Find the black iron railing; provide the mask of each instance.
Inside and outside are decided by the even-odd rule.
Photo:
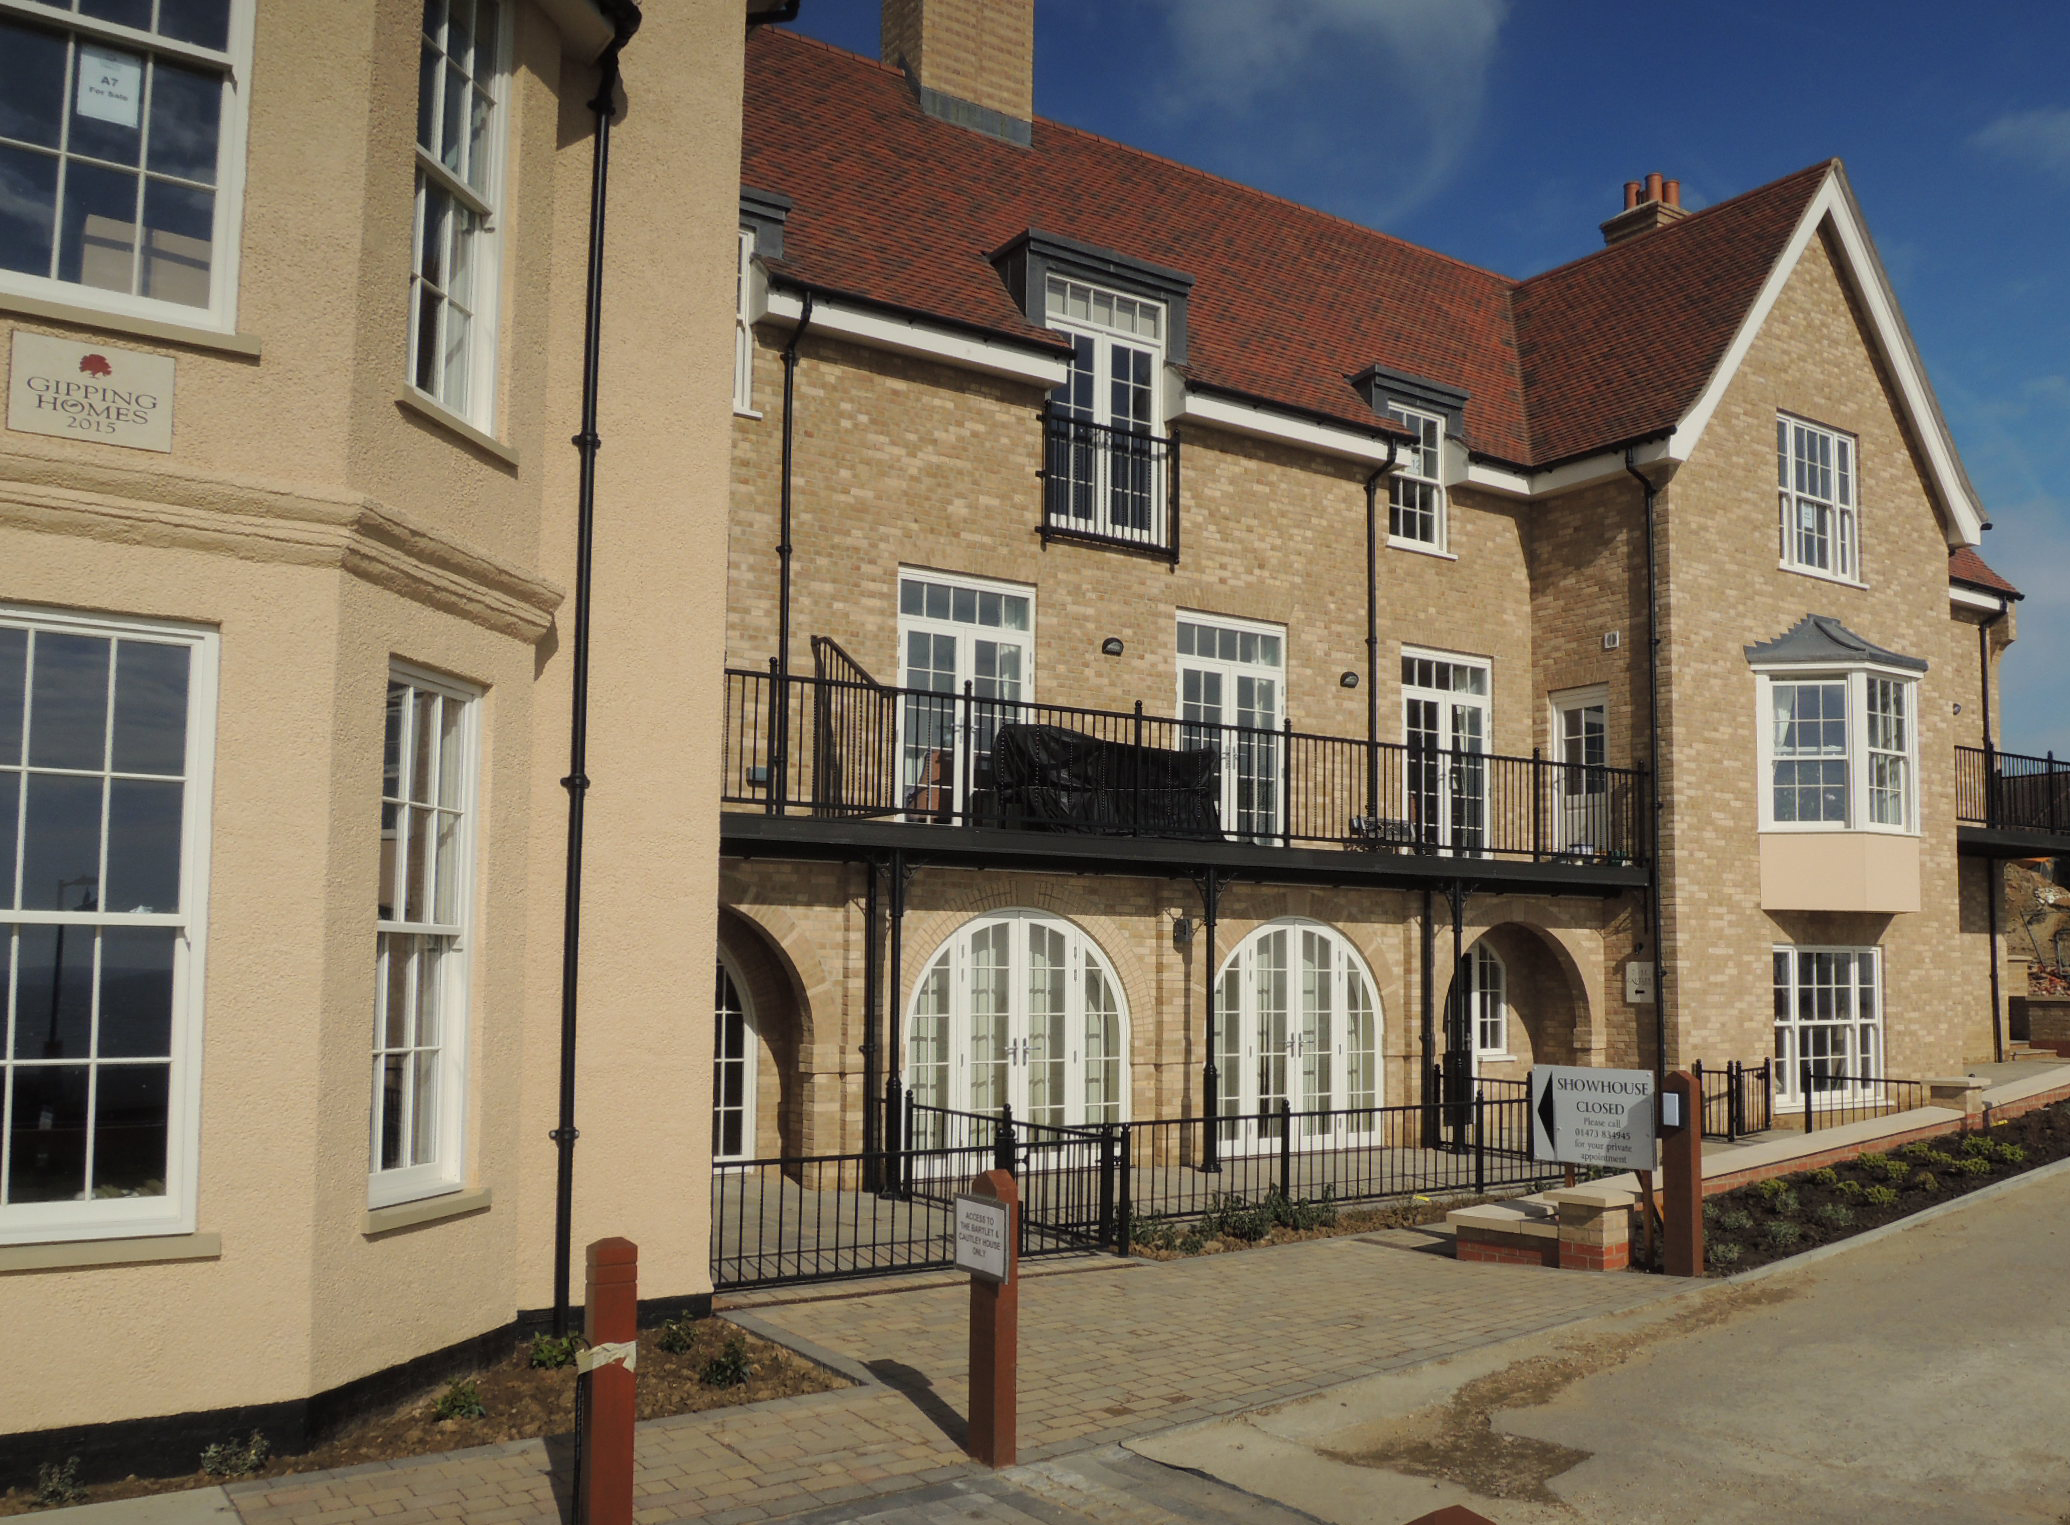
[[[1702,1132],[1705,1137],[1733,1142],[1746,1135],[1766,1131],[1774,1126],[1773,1111],[1774,1087],[1773,1061],[1765,1058],[1756,1065],[1732,1060],[1722,1067],[1706,1068],[1699,1060],[1690,1066],[1702,1098]]]
[[[2070,761],[2058,761],[2052,752],[2039,756],[2006,753],[1992,748],[1958,747],[1956,751],[1956,811],[1958,822],[1995,828],[2070,834]]]
[[[1609,864],[1642,862],[1643,771],[1338,737],[1177,718],[992,697],[966,682],[962,693],[893,688],[853,677],[783,676],[771,670],[727,670],[723,800],[775,814],[881,818],[938,825],[996,826],[1108,835],[1185,837],[1395,853],[1434,853]]]
[[[1786,1111],[1796,1113],[1806,1133],[1928,1105],[1931,1090],[1928,1081],[1851,1074],[1814,1058],[1798,1061],[1792,1093],[1782,1098]],[[1781,1064],[1776,1065],[1778,1076],[1787,1072]]]
[[[1176,560],[1179,553],[1178,441],[1051,412],[1044,415],[1045,444],[1043,537],[1066,538],[1121,545]]]

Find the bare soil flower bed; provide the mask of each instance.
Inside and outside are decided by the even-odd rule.
[[[1256,1202],[1233,1193],[1217,1198],[1206,1214],[1193,1221],[1137,1220],[1131,1229],[1131,1253],[1140,1258],[1163,1261],[1398,1228],[1413,1227],[1441,1221],[1452,1209],[1505,1199],[1498,1195],[1448,1195],[1442,1198],[1418,1197],[1403,1203],[1370,1207],[1345,1207],[1329,1199],[1285,1199],[1275,1189]]]
[[[314,1450],[295,1456],[273,1457],[247,1434],[226,1435],[191,1474],[79,1486],[65,1480],[65,1457],[52,1457],[43,1485],[0,1492],[0,1517],[66,1504],[95,1502],[202,1487],[249,1478],[269,1478],[528,1438],[560,1435],[573,1431],[576,1380],[571,1347],[543,1352],[550,1359],[566,1358],[567,1365],[534,1366],[535,1346],[527,1342],[508,1359],[361,1420]],[[641,1331],[638,1355],[638,1416],[641,1420],[726,1407],[846,1386],[846,1379],[717,1318],[685,1319]]]
[[[1710,1197],[1705,1204],[1706,1264],[1712,1275],[1734,1274],[1859,1234],[2009,1177],[2070,1156],[2070,1104],[2058,1104],[1989,1128],[1907,1144],[1887,1153],[1870,1151],[1849,1162],[1771,1178]]]

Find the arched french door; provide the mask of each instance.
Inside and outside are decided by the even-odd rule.
[[[1224,1150],[1236,1154],[1278,1146],[1276,1126],[1258,1116],[1276,1112],[1283,1101],[1304,1117],[1295,1129],[1296,1146],[1314,1148],[1361,1141],[1376,1127],[1370,1109],[1380,1106],[1380,1010],[1374,983],[1364,962],[1343,935],[1322,923],[1288,920],[1267,924],[1244,938],[1223,966],[1217,990],[1216,1056],[1220,1080],[1221,1139]]]
[[[1125,1121],[1128,1023],[1119,981],[1105,955],[1081,929],[1061,918],[1035,911],[1017,910],[986,915],[958,929],[931,960],[917,984],[909,1010],[907,1088],[918,1105],[992,1114],[1010,1105],[1016,1118],[1054,1126]]]
[[[752,1011],[746,1000],[743,986],[722,955],[716,967],[714,1072],[713,1088],[712,1154],[715,1164],[743,1160],[754,1154],[755,1136],[756,1058],[759,1045]]]

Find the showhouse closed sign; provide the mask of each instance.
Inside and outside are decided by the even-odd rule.
[[[1652,1072],[1540,1065],[1530,1072],[1534,1160],[1626,1170],[1652,1171],[1657,1164],[1655,1083]]]
[[[8,396],[8,429],[159,452],[171,452],[175,361],[170,358],[17,330],[13,337]]]

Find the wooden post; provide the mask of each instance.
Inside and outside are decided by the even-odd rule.
[[[1018,1257],[1019,1197],[1017,1182],[1008,1171],[993,1169],[976,1176],[970,1188],[973,1195],[991,1197],[1006,1204],[1006,1279],[996,1282],[975,1274],[971,1276],[969,1344],[969,1452],[977,1461],[995,1468],[1015,1465],[1017,1453]]]
[[[1701,1277],[1704,1273],[1704,1250],[1701,1100],[1699,1085],[1689,1071],[1676,1071],[1665,1077],[1663,1096],[1680,1098],[1680,1121],[1661,1129],[1664,1183],[1664,1270],[1670,1276]]]
[[[633,1514],[636,1335],[637,1331],[637,1246],[627,1239],[612,1236],[588,1245],[584,1306],[586,1347],[579,1355],[577,1506],[582,1525],[631,1525]]]

